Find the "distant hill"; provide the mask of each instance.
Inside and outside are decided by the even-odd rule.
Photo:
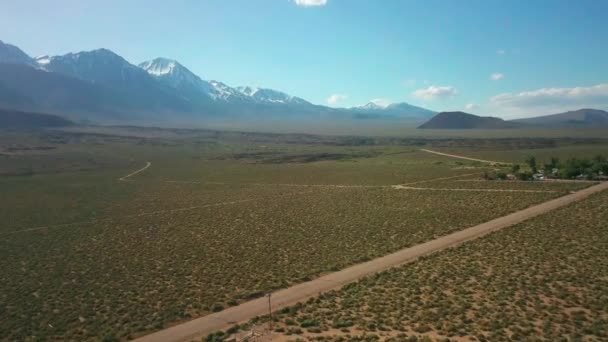
[[[418,128],[424,129],[499,129],[520,127],[519,124],[506,121],[502,119],[494,117],[484,117],[462,112],[440,112]]]
[[[36,62],[30,57],[17,47],[3,42],[0,39],[0,63],[17,64],[24,64],[32,66],[36,66]]]
[[[602,110],[592,109],[579,109],[581,110],[572,111],[556,114],[523,119],[512,120],[512,122],[529,125],[540,126],[563,127],[580,127],[603,126],[608,126],[608,112]]]
[[[373,119],[393,119],[406,120],[414,122],[424,122],[434,116],[436,112],[423,108],[411,105],[404,102],[391,104],[385,107],[372,102],[362,106],[349,108],[349,111],[353,113],[353,118],[358,119],[364,119],[368,120]]]
[[[73,122],[56,115],[36,113],[31,113],[12,110],[0,109],[0,129],[7,128],[26,128],[28,129],[33,128],[56,127],[62,127],[75,125]]]
[[[24,65],[0,63],[0,107],[19,109],[23,111],[34,111],[72,113],[101,113],[105,116],[112,116],[115,109],[136,109],[131,100],[121,93],[102,86],[60,74],[37,69]]]

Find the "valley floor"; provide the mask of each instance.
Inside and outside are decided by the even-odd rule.
[[[420,151],[421,147],[436,151],[444,146],[482,146],[495,149],[497,158],[482,158],[498,161],[504,141],[455,139],[401,140],[319,136],[130,128],[117,134],[73,131],[3,132],[0,136],[0,286],[0,340],[66,340],[131,339],[255,300],[267,293],[287,289],[337,271],[415,246],[565,195],[587,188],[591,183],[482,182],[482,173],[497,168],[478,161],[462,160]],[[531,147],[546,144],[544,140],[517,139],[515,143]],[[561,153],[561,148],[552,148],[553,153]],[[601,148],[592,144],[589,150]]]

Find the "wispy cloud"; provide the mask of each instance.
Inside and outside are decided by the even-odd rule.
[[[326,5],[328,0],[294,0],[295,4],[298,6],[305,7],[324,6]]]
[[[559,88],[545,88],[517,93],[503,93],[490,98],[489,105],[498,113],[503,113],[503,117],[525,117],[556,113],[571,110],[583,108],[587,108],[608,109],[608,83],[585,87]]]
[[[412,95],[418,98],[425,100],[443,99],[455,96],[457,94],[457,90],[451,86],[436,86],[432,85],[427,88],[419,89],[413,92]]]
[[[491,102],[503,105],[515,107],[543,106],[560,104],[590,106],[600,104],[604,105],[608,104],[608,83],[587,87],[559,88],[543,88],[531,91],[516,93],[505,93],[497,95],[491,98]]]
[[[499,55],[502,55],[506,54],[506,50],[502,49],[499,49],[495,52]]]
[[[348,98],[348,96],[344,94],[331,94],[327,99],[327,104],[333,106],[337,105],[342,102]]]
[[[474,103],[469,103],[465,105],[465,109],[468,110],[472,110],[480,108],[478,107],[480,106]]]
[[[490,79],[494,81],[498,81],[503,79],[505,74],[497,72],[490,75]]]

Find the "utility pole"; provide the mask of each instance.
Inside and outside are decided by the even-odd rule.
[[[269,333],[272,333],[273,328],[272,325],[273,319],[272,315],[271,298],[271,293],[270,293],[267,295],[268,299],[269,319]]]

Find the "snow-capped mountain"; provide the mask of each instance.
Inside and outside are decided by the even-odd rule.
[[[202,97],[214,100],[225,99],[224,91],[216,85],[210,82],[203,80],[195,74],[175,60],[164,58],[157,58],[140,64],[139,68],[143,69],[150,75],[162,83],[182,93],[186,97],[192,100],[196,101],[196,97]]]
[[[168,86],[181,92],[188,98],[194,101],[197,94],[211,99],[217,101],[236,103],[275,104],[283,104],[310,105],[310,103],[302,99],[276,90],[246,86],[233,88],[219,81],[205,81],[178,62],[174,60],[165,58],[156,58],[156,59],[139,64],[139,67],[155,78]]]
[[[355,117],[361,119],[374,119],[385,118],[419,120],[428,119],[437,113],[435,112],[403,102],[399,103],[393,103],[386,106],[382,106],[374,102],[370,102],[365,105],[351,108],[349,109],[355,113]]]
[[[91,82],[121,87],[136,84],[148,83],[153,80],[145,71],[131,64],[122,57],[107,49],[97,49],[97,50],[75,53],[70,53],[61,56],[45,57],[39,59],[39,65],[45,70],[64,74]]]
[[[386,107],[381,106],[374,102],[370,102],[362,106],[352,107],[352,109],[357,110],[381,110],[385,108]]]
[[[111,115],[129,120],[144,120],[148,117],[153,117],[157,120],[189,120],[207,117],[256,120],[264,118],[309,120],[398,119],[416,120],[430,117],[434,112],[404,103],[393,104],[385,107],[372,102],[364,106],[353,108],[332,108],[313,104],[301,98],[273,89],[246,86],[232,87],[220,81],[203,79],[175,60],[164,58],[156,58],[136,66],[110,50],[100,49],[57,56],[43,56],[32,58],[16,47],[0,42],[0,96],[0,106],[27,106],[31,109],[67,111],[76,117],[100,119]]]
[[[311,103],[301,98],[289,95],[285,93],[271,89],[260,88],[256,87],[245,86],[241,86],[236,88],[239,92],[253,99],[257,102],[266,103],[282,104],[305,105],[311,105]]]
[[[192,111],[192,103],[168,89],[142,69],[131,64],[122,57],[107,49],[98,49],[96,50],[49,57],[45,56],[37,59],[39,67],[46,71],[62,74],[121,92],[132,102],[144,107],[167,111]]]
[[[239,91],[235,88],[229,86],[219,81],[213,80],[209,82],[215,89],[218,93],[217,99],[227,101],[243,101],[248,102],[249,99],[245,96]]]
[[[36,62],[29,56],[27,54],[17,47],[3,42],[0,39],[0,63],[22,64],[26,64],[31,66],[35,66]]]

